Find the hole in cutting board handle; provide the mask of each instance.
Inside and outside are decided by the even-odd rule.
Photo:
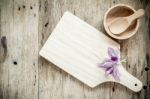
[[[141,81],[132,75],[123,68],[123,66],[119,66],[118,68],[121,74],[120,79],[122,80],[118,83],[120,83],[132,90],[136,92],[140,91],[142,89],[143,85]]]

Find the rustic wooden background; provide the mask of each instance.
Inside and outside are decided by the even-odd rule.
[[[150,99],[150,35],[150,0],[0,0],[0,99]],[[139,30],[136,35],[129,39],[128,40],[120,41],[122,47],[121,50],[122,56],[128,56],[128,61],[124,66],[129,72],[138,78],[143,82],[143,88],[139,93],[135,93],[123,86],[115,83],[106,83],[92,89],[82,83],[73,77],[69,75],[55,66],[51,63],[40,57],[38,53],[41,48],[52,31],[60,19],[62,15],[66,10],[70,11],[96,28],[101,31],[105,33],[103,26],[103,17],[108,8],[118,3],[122,3],[127,4],[132,6],[136,9],[142,8],[146,10],[145,16],[141,18],[141,22]]]

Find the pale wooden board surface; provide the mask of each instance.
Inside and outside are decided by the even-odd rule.
[[[98,64],[103,61],[107,56],[108,58],[107,49],[110,47],[115,49],[119,49],[120,45],[106,36],[102,33],[98,31],[94,28],[69,12],[68,11],[63,14],[63,15],[59,22],[42,48],[39,53],[42,56],[62,69],[75,77],[91,87],[95,87],[96,86],[100,83],[105,81],[106,80],[104,70],[98,68]],[[110,79],[111,75],[109,78]]]
[[[92,99],[132,99],[150,99],[150,76],[149,78],[150,72],[145,70],[146,67],[150,68],[150,38],[149,34],[150,18],[150,2],[147,0],[83,0],[22,0],[0,0],[0,39],[2,40],[0,44],[0,99]],[[96,28],[104,33],[103,25],[102,24],[104,12],[111,6],[119,3],[123,3],[128,4],[136,8],[143,8],[146,10],[146,14],[141,20],[141,25],[139,30],[137,34],[128,40],[121,42],[121,48],[122,56],[128,56],[128,63],[124,64],[125,68],[131,73],[142,81],[145,87],[139,93],[135,93],[131,91],[123,86],[118,84],[110,83],[103,84],[93,89],[88,87],[79,81],[74,78],[39,56],[38,53],[41,48],[56,25],[65,11],[68,10],[95,27]],[[7,40],[7,52],[4,42],[2,45],[2,41],[6,42],[5,41],[5,35]],[[13,61],[17,61],[17,65],[14,65]],[[25,7],[24,9],[23,4]]]

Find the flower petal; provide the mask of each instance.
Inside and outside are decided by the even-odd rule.
[[[115,67],[113,72],[112,75],[114,78],[114,79],[119,81],[121,79],[119,77],[120,75],[117,67]]]
[[[117,62],[115,62],[111,60],[110,61],[101,63],[100,66],[100,67],[107,68],[112,67],[117,64],[115,63]]]
[[[119,56],[118,58],[119,53],[117,52],[112,48],[108,48],[108,55],[110,58],[103,59],[105,60],[98,66],[105,69],[106,76],[107,75],[111,75],[115,78],[113,79],[120,80],[119,76],[120,76],[117,66],[118,65],[118,61],[120,61]]]
[[[107,74],[112,74],[114,69],[113,67],[109,67],[111,68],[107,68],[106,71]]]
[[[112,48],[108,48],[108,54],[110,58],[113,57],[118,57],[118,53]]]

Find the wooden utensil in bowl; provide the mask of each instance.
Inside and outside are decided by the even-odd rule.
[[[125,17],[119,17],[113,20],[109,26],[109,30],[114,34],[118,34],[123,33],[126,29],[127,31],[127,29],[132,23],[135,19],[139,18],[144,15],[144,10],[143,9],[139,9],[139,10],[132,14],[132,15]]]
[[[128,30],[126,30],[120,34],[117,35],[112,33],[109,29],[109,24],[110,26],[111,22],[117,18],[123,17],[127,17],[130,16],[136,12],[136,10],[132,7],[128,5],[124,4],[118,4],[108,9],[104,16],[104,27],[107,33],[107,34],[116,39],[123,40],[123,39],[127,39],[134,35],[138,30],[140,24],[140,20],[139,19],[135,19],[132,23],[127,29]]]

